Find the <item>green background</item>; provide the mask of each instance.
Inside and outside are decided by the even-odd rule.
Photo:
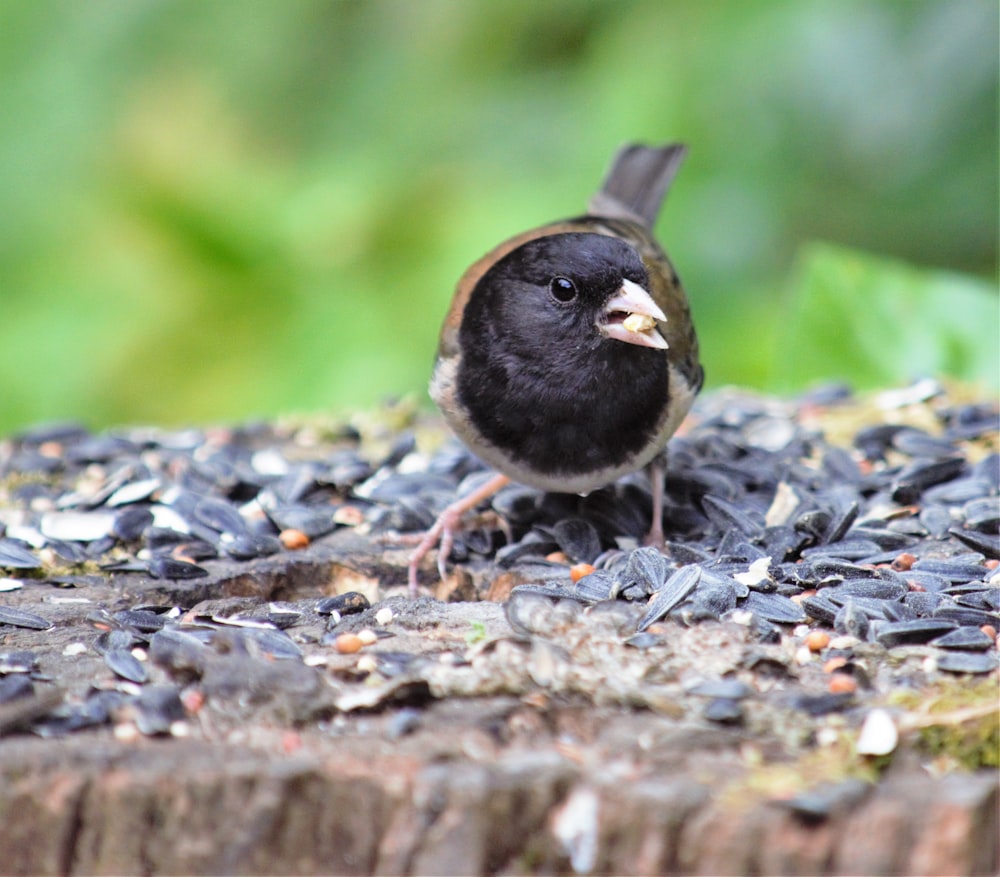
[[[375,0],[369,3],[298,0],[0,0],[0,431],[42,420],[80,418],[94,427],[123,422],[209,423],[298,411],[345,411],[405,393],[425,394],[439,326],[456,279],[468,264],[508,235],[582,210],[616,147],[625,140],[683,140],[691,150],[657,227],[685,282],[697,320],[710,387],[729,382],[787,393],[829,379],[870,387],[939,372],[997,384],[998,12],[994,0],[799,0],[596,2],[585,0]]]

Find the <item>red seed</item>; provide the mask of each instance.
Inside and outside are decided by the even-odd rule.
[[[344,633],[337,636],[334,643],[334,646],[337,652],[343,654],[350,654],[358,652],[364,644],[360,637],[351,633]]]
[[[829,645],[830,639],[829,634],[823,631],[812,631],[805,637],[805,644],[811,652],[820,652]]]
[[[828,690],[832,693],[836,694],[841,693],[851,693],[857,690],[857,681],[850,675],[844,673],[834,672],[831,677],[828,684]]]
[[[897,571],[906,571],[910,570],[916,561],[916,557],[912,553],[903,552],[896,556],[891,565],[891,568]]]
[[[181,694],[181,701],[186,711],[191,714],[197,714],[202,708],[206,700],[204,693],[199,689],[188,689]]]
[[[574,564],[570,569],[570,577],[573,582],[577,582],[582,578],[592,573],[596,570],[591,564],[583,563]]]
[[[289,550],[297,550],[307,547],[310,543],[309,537],[302,531],[290,528],[281,531],[279,535],[279,539],[284,547]]]
[[[823,672],[829,674],[834,673],[848,664],[848,659],[842,656],[836,656],[826,661],[823,666]]]

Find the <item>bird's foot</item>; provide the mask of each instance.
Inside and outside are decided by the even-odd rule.
[[[494,494],[509,483],[507,476],[497,474],[470,494],[457,500],[444,509],[435,522],[419,542],[410,557],[408,565],[408,575],[409,593],[412,599],[418,595],[418,572],[421,561],[440,542],[437,559],[438,572],[443,581],[447,575],[446,562],[454,542],[454,538],[459,529],[463,515]]]

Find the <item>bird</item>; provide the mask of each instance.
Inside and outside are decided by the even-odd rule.
[[[584,494],[646,467],[654,502],[647,544],[663,546],[664,448],[688,412],[705,379],[687,296],[672,262],[653,236],[654,222],[688,148],[676,143],[654,146],[628,142],[616,152],[600,188],[588,202],[586,214],[544,225],[503,241],[471,265],[461,277],[443,323],[429,392],[455,436],[496,474],[469,495],[461,497],[444,510],[411,554],[408,569],[409,590],[416,597],[420,562],[439,542],[438,567],[441,577],[463,515],[512,481],[545,491]]]

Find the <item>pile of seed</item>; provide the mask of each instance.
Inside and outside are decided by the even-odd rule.
[[[996,639],[1000,612],[1000,455],[996,454],[997,410],[991,405],[943,406],[937,409],[938,433],[901,424],[882,424],[857,430],[851,448],[836,447],[788,417],[779,406],[738,406],[720,405],[690,433],[671,442],[666,517],[672,529],[664,554],[652,548],[603,551],[609,531],[639,533],[649,502],[644,492],[617,505],[600,496],[593,506],[584,501],[578,517],[567,517],[548,527],[535,525],[517,544],[500,549],[500,560],[558,549],[595,570],[571,585],[526,586],[524,590],[591,602],[615,598],[646,603],[639,633],[667,616],[689,623],[745,612],[762,640],[778,641],[781,626],[813,621],[841,634],[891,647],[928,643],[938,648],[937,667],[959,673],[988,673],[997,667]],[[608,520],[627,512],[635,511],[630,520]]]
[[[1000,608],[1000,461],[996,404],[954,402],[939,386],[926,383],[881,397],[845,440],[826,437],[840,410],[859,408],[849,395],[831,388],[788,404],[739,394],[714,394],[699,400],[688,429],[669,444],[664,552],[641,546],[651,510],[650,486],[641,472],[581,499],[510,485],[457,539],[449,561],[492,578],[505,571],[518,574],[511,607],[528,598],[587,605],[639,606],[621,640],[642,650],[670,638],[673,620],[690,627],[709,620],[736,620],[764,645],[807,623],[836,644],[849,657],[852,644],[871,642],[888,649],[927,644],[932,648],[930,669],[965,675],[995,672]],[[412,430],[405,429],[377,441],[348,425],[319,436],[314,428],[261,425],[212,430],[124,429],[95,434],[75,424],[34,428],[0,443],[0,630],[49,630],[51,620],[5,604],[2,593],[41,583],[85,593],[92,576],[138,575],[167,580],[209,576],[219,564],[249,564],[262,557],[300,550],[345,528],[392,545],[393,534],[425,530],[446,505],[491,475],[453,440],[428,453],[419,449]],[[95,687],[85,698],[38,705],[16,719],[41,734],[55,735],[103,723],[126,711],[141,733],[170,733],[196,705],[182,701],[192,679],[215,693],[283,689],[300,692],[293,718],[335,701],[323,697],[301,645],[336,649],[350,613],[367,609],[368,601],[347,595],[326,600],[310,600],[215,612],[186,606],[141,603],[90,612],[93,642],[67,646],[99,655],[120,685]],[[39,680],[38,655],[25,650],[0,653],[0,732],[3,705],[30,696]],[[174,682],[151,678],[146,657]]]

